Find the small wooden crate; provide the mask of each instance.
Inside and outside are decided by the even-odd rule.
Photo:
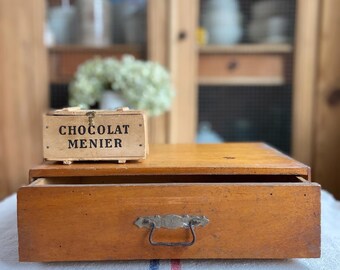
[[[47,113],[44,117],[43,137],[44,159],[51,161],[62,161],[66,164],[70,164],[74,161],[92,160],[96,161],[101,160],[114,160],[124,164],[128,160],[145,160],[148,150],[146,117],[142,111],[129,110],[128,108],[118,109],[114,111],[96,110],[81,110],[78,108],[65,108],[67,109],[58,110]]]
[[[230,143],[211,145],[151,145],[149,158],[142,162],[127,163],[123,166],[112,163],[75,164],[64,166],[60,164],[46,163],[30,170],[30,184],[18,190],[18,217],[19,261],[74,261],[152,259],[195,259],[230,258],[234,259],[247,258],[268,259],[312,257],[320,257],[320,185],[310,181],[310,168],[261,143]]]

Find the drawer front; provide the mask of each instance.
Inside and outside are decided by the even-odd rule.
[[[226,184],[175,184],[111,185],[30,186],[21,188],[18,193],[18,221],[20,261],[70,261],[123,259],[218,258],[275,258],[320,257],[320,188],[317,184],[307,183],[263,184],[230,183]],[[169,214],[206,216],[209,220],[208,225],[195,227],[196,241],[192,246],[154,246],[149,243],[150,228],[136,226],[134,222],[140,217]],[[154,242],[192,242],[192,234],[188,228],[156,228],[152,236]]]
[[[90,59],[92,59],[95,57],[103,57],[101,58],[110,57],[121,58],[124,54],[128,54],[132,55],[136,58],[139,59],[143,57],[144,53],[135,49],[125,49],[125,51],[118,51],[107,49],[102,50],[90,49],[86,50],[86,49],[79,50],[75,49],[70,51],[52,51],[49,53],[50,73],[50,80],[54,83],[66,83],[73,79],[79,65]]]
[[[285,82],[286,78],[285,69],[288,56],[276,54],[262,55],[236,55],[220,54],[206,55],[204,54],[200,56],[199,63],[199,79],[202,84],[212,82],[220,81],[224,83],[247,83],[251,82],[256,84],[257,81],[263,84],[269,83],[276,84],[281,84]]]

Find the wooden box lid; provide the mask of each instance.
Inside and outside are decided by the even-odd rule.
[[[144,162],[130,162],[125,164],[107,163],[77,163],[70,165],[63,165],[59,163],[46,162],[30,170],[30,179],[45,177],[71,177],[129,175],[292,175],[301,176],[310,180],[310,168],[307,166],[285,155],[271,147],[263,143],[226,143],[222,144],[182,144],[154,145],[150,146],[150,155]]]
[[[132,115],[136,115],[144,114],[144,112],[140,110],[131,110],[127,107],[124,107],[118,108],[114,110],[84,110],[79,107],[69,107],[67,108],[50,111],[46,114],[52,116],[88,116],[88,112],[95,112],[97,116],[98,115],[118,115],[122,114],[123,111],[124,113],[125,114]]]

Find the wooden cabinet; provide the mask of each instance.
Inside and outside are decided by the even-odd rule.
[[[340,196],[338,163],[340,159],[338,148],[339,136],[338,124],[339,120],[338,105],[339,87],[337,70],[340,63],[336,31],[339,6],[335,1],[305,0],[296,0],[295,29],[295,41],[293,45],[285,44],[248,44],[229,46],[209,46],[197,47],[195,40],[195,31],[198,20],[199,0],[186,1],[172,0],[148,0],[148,40],[146,48],[135,46],[116,46],[104,49],[95,49],[58,47],[50,49],[51,81],[68,81],[75,70],[76,64],[95,54],[120,56],[124,52],[133,54],[138,57],[159,62],[169,69],[177,94],[171,111],[164,115],[150,120],[149,125],[151,142],[165,143],[170,142],[193,142],[197,131],[198,111],[198,85],[266,87],[285,85],[292,85],[291,153],[295,158],[312,166],[315,174],[326,188]]]
[[[338,92],[339,85],[337,71],[339,62],[337,31],[338,5],[335,1],[307,0],[296,0],[296,11],[295,40],[294,45],[255,45],[211,46],[197,47],[195,39],[195,30],[198,24],[199,0],[148,0],[147,11],[147,46],[115,45],[105,48],[93,48],[74,46],[57,46],[49,49],[49,82],[68,82],[79,63],[95,55],[107,56],[112,55],[120,57],[123,53],[130,53],[141,59],[148,59],[160,63],[170,70],[176,92],[175,100],[170,113],[149,120],[150,141],[159,143],[176,142],[193,142],[197,131],[198,111],[198,85],[276,86],[292,83],[292,155],[297,159],[311,165],[315,174],[324,186],[339,196],[338,145],[339,138]],[[1,170],[3,178],[0,182],[2,195],[15,190],[25,179],[27,166],[41,159],[41,137],[39,116],[47,105],[47,94],[48,66],[46,62],[46,50],[42,42],[46,7],[44,1],[40,0],[33,4],[20,4],[15,1],[12,5],[1,4],[0,15],[1,24],[0,34],[4,42],[2,53],[3,59],[1,68],[4,78],[1,82],[1,111],[4,117],[4,129],[0,131]],[[287,74],[287,69],[294,67],[294,74]]]
[[[241,44],[230,46],[216,46],[210,45],[199,47],[196,43],[195,31],[198,25],[199,1],[195,0],[186,1],[172,0],[147,0],[147,46],[115,45],[105,48],[92,48],[76,46],[57,46],[49,49],[50,69],[50,81],[54,83],[59,82],[69,82],[79,63],[96,55],[105,56],[120,56],[125,53],[133,54],[138,58],[147,59],[161,63],[170,71],[177,94],[170,112],[162,116],[149,120],[151,142],[165,143],[170,142],[194,142],[197,130],[198,112],[198,86],[212,85],[217,86],[259,86],[272,87],[286,85],[292,85],[292,122],[291,153],[298,159],[309,164],[313,164],[314,146],[314,127],[316,97],[317,73],[319,63],[319,37],[321,18],[320,13],[324,4],[319,0],[296,0],[295,29],[295,44]],[[325,49],[324,56],[328,53]],[[330,29],[335,28],[330,25]]]

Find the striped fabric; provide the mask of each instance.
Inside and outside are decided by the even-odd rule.
[[[164,269],[175,270],[181,270],[181,265],[180,260],[161,260],[163,261],[157,260],[150,260],[149,270],[160,270]]]

